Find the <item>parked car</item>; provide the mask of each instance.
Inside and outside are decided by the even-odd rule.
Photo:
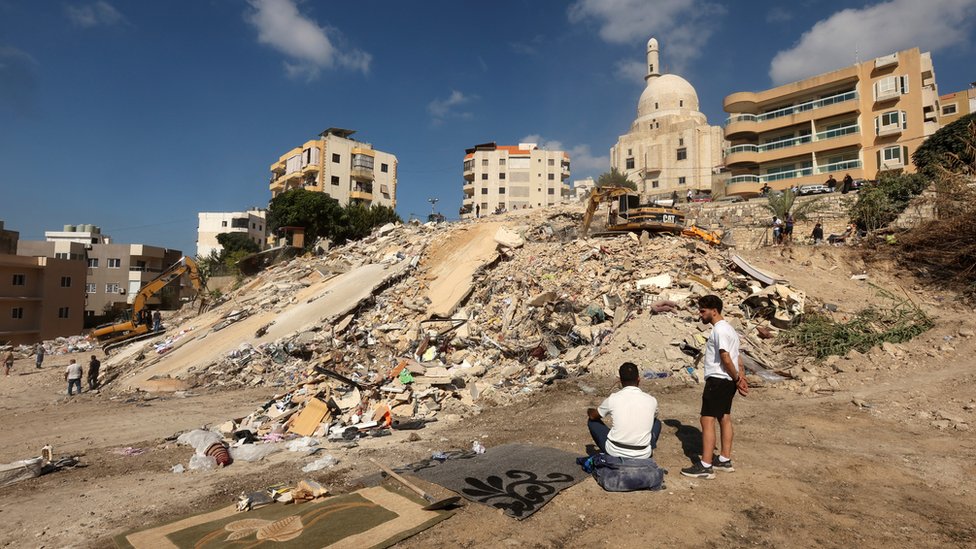
[[[811,184],[799,187],[799,195],[802,196],[817,194],[824,194],[832,192],[832,189],[825,185],[821,184]]]
[[[692,202],[710,202],[713,200],[712,199],[711,195],[704,194],[700,194],[698,195],[694,195],[692,198]]]

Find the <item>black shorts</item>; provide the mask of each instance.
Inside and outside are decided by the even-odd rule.
[[[706,379],[702,399],[701,416],[720,418],[725,415],[731,413],[732,402],[737,390],[735,382],[722,378],[710,377]]]

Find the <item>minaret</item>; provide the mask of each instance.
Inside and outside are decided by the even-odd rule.
[[[655,38],[651,38],[647,44],[647,74],[644,80],[649,82],[652,78],[660,76],[659,67],[659,56],[658,43]]]

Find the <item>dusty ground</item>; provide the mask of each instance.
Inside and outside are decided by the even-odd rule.
[[[936,328],[907,344],[901,360],[874,352],[851,359],[861,371],[838,374],[839,389],[802,394],[774,387],[755,388],[748,398],[735,401],[737,472],[709,481],[683,478],[678,470],[700,451],[697,412],[701,388],[677,376],[642,385],[660,400],[665,428],[655,459],[670,471],[665,492],[608,494],[589,479],[564,492],[531,518],[518,522],[484,506],[469,504],[454,517],[402,543],[403,547],[529,547],[665,545],[682,546],[972,547],[976,546],[974,432],[936,426],[933,421],[943,412],[976,424],[973,400],[975,338],[959,338],[959,329],[974,329],[970,311],[957,306],[951,296],[888,273],[882,265],[864,266],[838,249],[797,248],[791,251],[758,251],[749,256],[761,266],[788,277],[797,288],[851,312],[876,300],[874,287],[850,280],[850,274],[867,269],[871,279],[888,288],[901,288],[938,317]],[[245,414],[272,395],[270,389],[142,399],[107,393],[65,399],[62,369],[67,357],[50,357],[42,373],[19,361],[12,377],[0,379],[0,420],[5,428],[0,462],[36,455],[43,444],[51,443],[58,454],[83,452],[87,467],[55,473],[0,489],[1,547],[111,547],[110,537],[133,528],[230,503],[239,492],[312,476],[338,492],[354,488],[359,477],[376,471],[364,458],[375,457],[391,464],[415,460],[437,450],[466,447],[477,437],[488,447],[516,440],[582,452],[587,440],[584,411],[613,389],[613,378],[596,374],[568,380],[507,406],[492,406],[464,420],[442,421],[418,432],[422,440],[407,443],[407,433],[367,440],[352,450],[326,445],[342,461],[334,471],[304,475],[300,469],[310,458],[281,453],[260,464],[237,463],[219,472],[172,474],[169,467],[189,459],[190,451],[163,440],[177,432]],[[625,356],[640,359],[640,351],[616,346],[624,333],[641,334],[647,316],[629,322],[597,362],[602,372]],[[144,455],[124,458],[111,451],[127,445],[147,449]]]

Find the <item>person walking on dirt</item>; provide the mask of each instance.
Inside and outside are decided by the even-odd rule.
[[[818,222],[815,226],[812,232],[811,236],[815,245],[819,244],[823,242],[824,236],[822,224]]]
[[[686,195],[686,199],[687,203],[691,203],[694,195],[693,191],[690,189],[689,189]]]
[[[87,378],[90,392],[98,388],[98,378],[100,367],[100,362],[95,355],[91,355],[91,356]]]
[[[155,310],[152,314],[153,329],[152,330],[153,332],[157,332],[161,331],[161,315],[159,310]]]
[[[72,389],[77,386],[78,394],[82,394],[82,387],[81,382],[83,375],[82,366],[77,363],[75,359],[71,359],[65,371],[65,379],[68,385],[68,397],[73,395]]]
[[[681,470],[682,475],[690,477],[714,479],[714,471],[733,472],[731,457],[733,438],[733,429],[731,411],[732,402],[736,392],[745,397],[748,393],[748,385],[745,378],[743,363],[739,353],[739,339],[735,330],[721,315],[723,304],[720,298],[714,295],[705,295],[698,300],[700,321],[712,325],[712,331],[706,344],[703,362],[705,378],[700,421],[702,432],[702,455],[699,463]],[[716,421],[720,430],[720,453],[716,459],[714,455]]]
[[[777,216],[773,216],[772,224],[773,234],[773,241],[774,245],[780,244],[782,236],[782,222]]]
[[[45,353],[45,349],[42,343],[38,343],[35,350],[35,364],[37,369],[42,368],[42,364],[44,359]]]
[[[11,349],[8,349],[3,358],[3,363],[5,371],[5,375],[9,377],[10,370],[13,366],[14,362],[14,357]]]
[[[661,423],[656,417],[657,399],[639,389],[639,372],[636,365],[626,361],[619,368],[620,383],[623,389],[612,394],[603,401],[598,408],[587,408],[588,421],[587,425],[594,442],[601,452],[614,456],[632,458],[650,458],[661,431]],[[606,426],[601,418],[612,416],[613,428]]]
[[[791,213],[787,215],[783,231],[783,236],[785,241],[792,244],[792,237],[795,221]]]

